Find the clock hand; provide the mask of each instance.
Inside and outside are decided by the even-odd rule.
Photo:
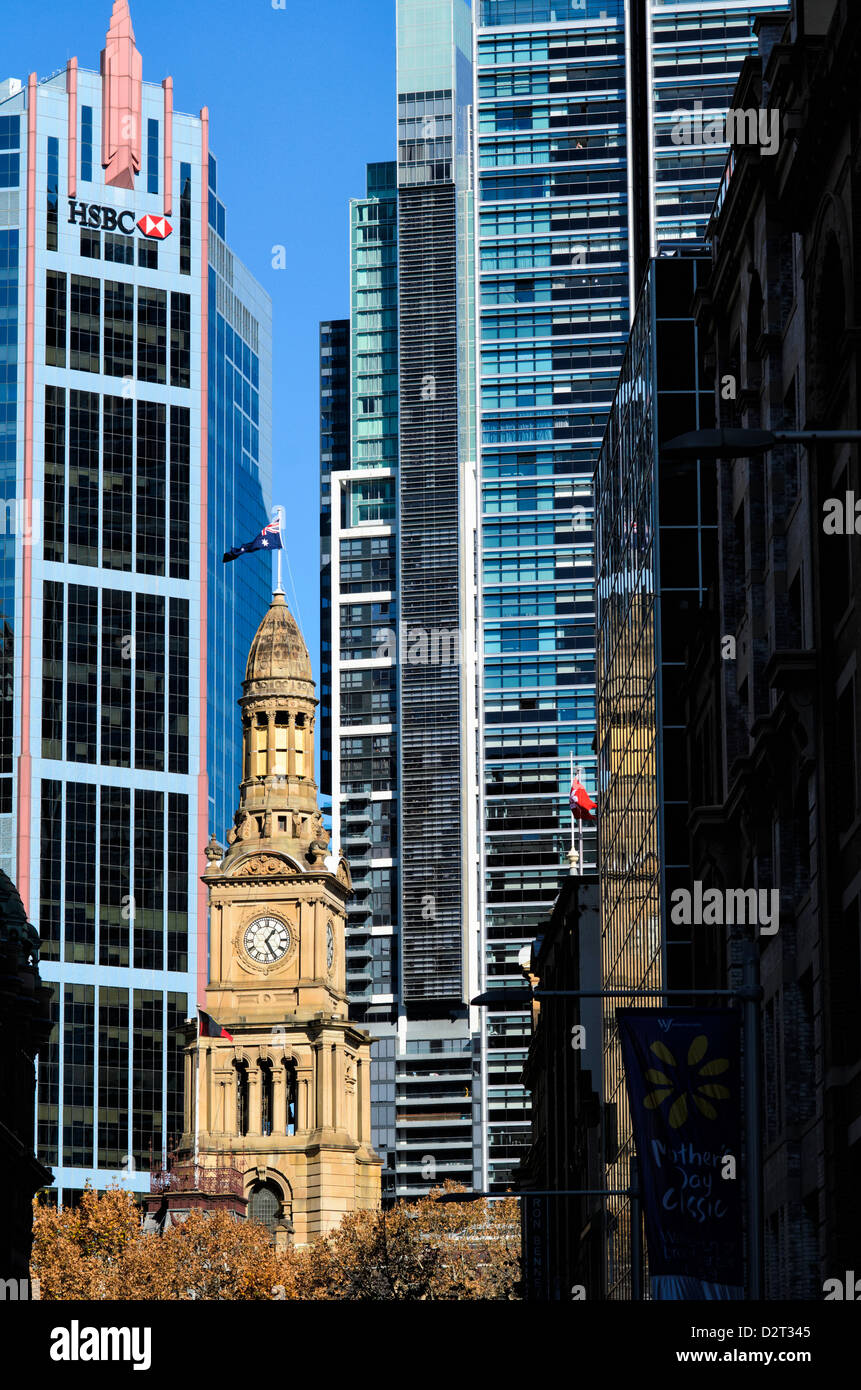
[[[271,938],[273,934],[273,930],[271,928],[267,934],[266,942],[269,949],[274,956],[276,950],[271,945]]]

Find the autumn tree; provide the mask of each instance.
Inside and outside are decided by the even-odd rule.
[[[451,1300],[512,1299],[518,1297],[520,1230],[518,1202],[515,1198],[444,1203],[435,1200],[444,1190],[455,1194],[466,1189],[450,1184],[413,1203],[399,1202],[386,1211],[358,1211],[344,1217],[336,1230],[295,1254],[293,1276],[296,1297],[353,1300]]]
[[[236,1221],[226,1212],[192,1212],[159,1235],[144,1233],[134,1196],[115,1187],[101,1194],[86,1189],[78,1207],[60,1210],[36,1204],[32,1268],[44,1299],[207,1300],[306,1300],[403,1301],[515,1299],[519,1274],[519,1212],[515,1198],[439,1204],[434,1194],[413,1203],[399,1202],[385,1212],[358,1211],[345,1217],[337,1229],[304,1248],[275,1252],[266,1228],[252,1221]]]
[[[39,1280],[42,1299],[215,1300],[271,1299],[282,1272],[267,1230],[256,1222],[236,1221],[226,1212],[193,1212],[158,1235],[143,1233],[138,1205],[128,1191],[114,1187],[101,1194],[87,1188],[78,1207],[62,1210],[36,1205],[31,1273]]]

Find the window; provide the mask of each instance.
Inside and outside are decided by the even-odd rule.
[[[157,194],[159,190],[159,122],[155,119],[149,119],[147,123],[147,193]]]
[[[47,146],[47,208],[46,231],[46,246],[49,251],[58,250],[58,207],[59,185],[59,141],[57,137],[48,137]]]
[[[190,523],[190,412],[186,406],[170,406],[170,497],[171,503],[170,526],[170,577],[185,579],[189,577],[188,539]]]
[[[288,736],[289,732],[288,715],[278,712],[276,716],[275,733],[275,770],[276,774],[286,775],[288,770]],[[284,827],[286,831],[286,818]]]
[[[171,314],[170,385],[183,388],[190,388],[191,303],[189,294],[171,293]]]
[[[71,390],[70,395],[68,490],[68,559],[71,564],[98,566],[99,520],[99,397],[96,393]]]
[[[189,163],[181,163],[180,171],[180,273],[191,275],[191,167]]]
[[[164,793],[155,791],[134,790],[134,832],[135,878],[132,892],[135,908],[133,920],[134,936],[134,967],[155,970],[163,968],[164,946]]]
[[[163,595],[137,593],[136,598],[136,619],[135,632],[136,654],[135,685],[135,767],[157,771],[164,771],[165,695],[165,599]]]
[[[268,768],[268,721],[266,716],[258,716],[254,728],[254,759],[252,775],[259,778],[266,777]]]
[[[43,669],[42,680],[43,695],[42,706],[42,758],[62,759],[64,620],[64,589],[62,584],[47,580],[43,586],[43,629],[42,652]]]
[[[44,543],[46,560],[63,562],[64,557],[65,509],[65,486],[66,476],[65,455],[66,433],[66,401],[64,388],[47,385],[45,395],[45,425],[44,448],[45,493]]]
[[[138,266],[147,269],[158,269],[158,241],[151,239],[143,239],[138,242]]]
[[[138,291],[137,362],[139,379],[158,384],[166,384],[167,306],[167,296],[164,290],[141,287]]]
[[[106,232],[104,240],[104,260],[114,263],[132,265],[134,261],[134,239],[120,234]]]
[[[93,175],[93,109],[89,106],[81,106],[80,133],[80,178],[82,182],[91,182]]]
[[[129,639],[132,632],[132,595],[124,591],[105,589],[102,593],[101,660],[101,766],[129,767],[131,762],[131,696],[132,664],[128,650]]]
[[[141,573],[164,575],[165,569],[166,452],[166,406],[160,402],[137,401],[137,505],[136,568]]]
[[[0,189],[18,188],[20,177],[20,155],[16,152],[0,152]]]
[[[273,1184],[263,1183],[255,1186],[252,1190],[249,1203],[249,1218],[266,1227],[270,1232],[274,1234],[280,1215],[281,1207],[281,1200],[280,1195]]]
[[[71,279],[70,306],[70,343],[69,364],[71,369],[98,373],[100,369],[100,326],[101,288],[99,279],[72,274]]]
[[[101,259],[101,231],[81,228],[80,235],[80,253],[83,258]]]
[[[66,275],[49,269],[47,273],[46,294],[46,365],[61,367],[66,366],[67,279]]]
[[[130,377],[134,374],[133,346],[134,290],[131,285],[107,280],[105,284],[104,327],[104,374],[122,377]]]
[[[247,1063],[235,1063],[237,1085],[236,1090],[237,1111],[236,1118],[236,1131],[239,1136],[245,1136],[248,1132],[249,1108],[249,1092]]]

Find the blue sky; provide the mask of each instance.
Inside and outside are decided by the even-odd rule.
[[[319,423],[317,340],[319,319],[348,315],[348,200],[365,192],[364,164],[393,157],[395,121],[395,0],[329,0],[326,4],[284,0],[285,8],[275,10],[267,0],[129,0],[145,81],[173,76],[175,109],[196,114],[204,104],[210,108],[211,146],[218,160],[219,195],[226,205],[228,242],[272,297],[274,320],[274,500],[286,506],[289,553],[304,630],[317,674],[319,647],[319,525],[318,521]],[[76,55],[81,66],[96,71],[111,13],[112,0],[37,0],[33,6],[5,6],[0,78],[49,75]],[[286,245],[288,270],[272,270],[272,245]]]

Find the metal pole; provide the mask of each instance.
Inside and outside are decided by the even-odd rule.
[[[642,1257],[641,1195],[638,1158],[636,1154],[631,1157],[629,1174],[631,1234],[630,1240],[631,1276],[631,1293],[632,1301],[643,1301]]]
[[[199,1151],[199,1118],[200,1106],[199,1083],[199,1014],[198,1017],[198,1035],[195,1050],[195,1115],[194,1138],[194,1186],[197,1191],[198,1185]]]
[[[783,431],[771,431],[777,441],[786,442],[814,443],[818,441],[835,442],[861,442],[861,431],[854,430]]]
[[[759,967],[759,951],[755,940],[745,940],[744,945],[743,968],[744,1093],[746,1154],[747,1221],[748,1251],[748,1298],[755,1301],[762,1299],[762,1095],[762,1057]]]
[[[277,564],[277,580],[276,593],[283,592],[282,577],[282,554],[285,541],[284,528],[284,509],[279,505],[273,509],[278,517],[279,523],[279,537],[281,545],[276,554]]]

